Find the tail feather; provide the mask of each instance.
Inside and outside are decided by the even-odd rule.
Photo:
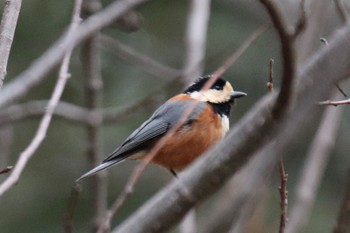
[[[78,182],[85,178],[93,175],[97,173],[102,170],[120,163],[124,161],[126,159],[121,159],[123,160],[112,160],[104,162],[91,170],[84,174],[75,181]]]

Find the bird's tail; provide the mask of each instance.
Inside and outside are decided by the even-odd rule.
[[[112,160],[104,162],[91,170],[84,174],[75,181],[78,182],[85,178],[93,175],[102,170],[112,166],[120,163],[124,161],[126,159],[121,159],[123,160]]]

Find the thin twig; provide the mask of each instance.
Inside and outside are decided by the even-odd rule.
[[[108,25],[129,10],[138,5],[147,1],[148,0],[121,0],[119,1],[115,1],[99,12],[85,20],[74,32],[74,34],[68,33],[64,33],[43,55],[33,62],[31,66],[16,77],[4,87],[0,94],[0,108],[1,108],[18,98],[23,96],[36,85],[49,76],[44,76],[49,72],[61,61],[68,48],[73,48],[83,41],[85,39],[99,30]]]
[[[284,233],[287,221],[287,210],[288,202],[287,181],[287,175],[285,171],[283,159],[282,157],[279,163],[279,170],[280,174],[281,184],[279,188],[280,192],[281,204],[280,202],[281,210],[279,231],[279,233]],[[269,92],[273,92],[273,76],[274,72],[273,68],[274,60],[270,58],[269,71],[270,69],[269,76],[269,80],[267,84],[267,89],[268,87]]]
[[[295,38],[290,30],[283,16],[281,11],[274,0],[259,0],[265,7],[268,12],[275,27],[279,36],[281,46],[281,50],[283,61],[282,83],[281,86],[276,105],[274,107],[273,112],[273,116],[277,118],[281,117],[286,111],[289,106],[291,99],[293,87],[293,82],[295,78],[296,68],[296,56],[294,46],[294,42]]]
[[[17,23],[20,10],[22,2],[21,0],[9,0],[4,2],[5,5],[3,11],[2,18],[0,24],[0,89],[2,88],[7,72],[7,68],[8,60],[10,53]]]
[[[103,86],[103,81],[101,75],[100,52],[98,46],[98,38],[99,32],[95,32],[91,37],[87,38],[82,45],[81,52],[81,60],[84,73],[85,89],[85,98],[86,106],[89,112],[96,112],[95,118],[102,119],[103,112],[97,110],[103,108],[103,100],[102,96]],[[93,220],[94,225],[92,229],[97,229],[101,222],[104,214],[107,208],[107,171],[103,171],[91,178],[91,190],[93,194],[93,209],[94,213]],[[98,165],[103,158],[104,155],[102,147],[102,121],[98,121],[94,124],[86,124],[87,138],[87,148],[86,153],[89,163],[89,167],[94,167]],[[82,14],[84,18],[87,18],[101,9],[103,4],[98,0],[84,0],[82,7]]]
[[[67,212],[64,217],[64,227],[65,233],[72,233],[73,231],[73,219],[75,210],[78,203],[79,196],[81,191],[81,187],[80,184],[75,184],[74,188],[73,186],[72,188],[68,206],[68,208]]]
[[[320,105],[332,105],[334,106],[346,104],[350,104],[350,99],[346,100],[337,100],[339,101],[328,100],[319,102]],[[341,94],[345,97],[347,97],[346,93],[342,90],[338,84],[335,84],[336,87]],[[323,44],[324,43],[327,47],[329,44],[326,38],[322,37],[321,36],[320,40]]]
[[[281,159],[279,164],[279,168],[281,180],[281,184],[279,188],[281,201],[280,207],[281,205],[281,211],[280,222],[279,233],[284,233],[288,219],[287,215],[288,199],[287,182],[288,176],[285,171],[283,160],[284,159]]]
[[[335,85],[338,90],[343,96],[343,97],[347,98],[345,97],[349,97],[348,96],[345,92],[339,85],[340,84],[335,84]]]
[[[172,80],[181,75],[180,71],[167,66],[145,55],[122,43],[116,39],[110,37],[106,35],[99,35],[99,46],[109,52],[111,52],[121,58],[129,62],[138,66],[147,72],[160,78],[167,80]]]
[[[269,79],[267,85],[268,90],[269,92],[273,92],[274,88],[273,87],[273,78],[274,72],[273,67],[274,63],[274,59],[270,59],[269,64]]]
[[[299,6],[300,15],[295,27],[294,31],[292,35],[294,38],[298,37],[305,28],[306,26],[307,21],[306,20],[305,2],[305,1],[306,0],[300,0],[300,8]]]
[[[205,53],[207,33],[207,29],[209,20],[210,10],[210,0],[191,0],[191,6],[187,21],[186,35],[185,40],[186,50],[184,68],[183,67],[184,79],[186,85],[192,83],[196,77],[200,77],[203,72],[203,69],[205,57]]]
[[[18,182],[19,178],[29,159],[30,159],[41,144],[45,137],[51,121],[54,110],[63,92],[66,82],[69,77],[68,71],[71,54],[73,46],[67,49],[59,71],[58,79],[47,107],[47,111],[44,116],[43,116],[37,131],[34,137],[31,142],[27,147],[20,155],[17,161],[13,171],[9,177],[0,185],[0,196],[3,194]],[[80,22],[80,12],[82,0],[76,0],[73,12],[72,22],[68,31],[68,35],[73,35],[77,27]]]
[[[331,105],[335,106],[342,105],[346,105],[350,104],[350,99],[347,99],[343,100],[328,100],[319,102],[320,105]]]
[[[286,233],[294,233],[299,232],[303,227],[307,225],[307,220],[315,200],[317,191],[323,175],[333,147],[335,142],[336,134],[338,130],[342,113],[342,108],[326,108],[317,132],[316,133],[313,141],[308,152],[306,161],[304,162],[304,166],[298,182],[296,190],[297,190],[295,203],[291,210],[288,224],[286,229]]]
[[[0,170],[0,174],[4,174],[10,172],[13,168],[13,166],[6,166],[8,167],[2,168]]]

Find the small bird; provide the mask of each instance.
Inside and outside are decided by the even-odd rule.
[[[182,116],[191,105],[194,106],[192,112],[188,114],[187,119],[165,143],[160,150],[156,153],[151,162],[162,166],[170,170],[175,175],[191,163],[226,134],[229,129],[229,117],[231,106],[236,98],[240,98],[248,94],[238,91],[234,91],[232,85],[226,80],[219,78],[214,82],[209,89],[203,89],[204,85],[212,78],[211,74],[198,79],[192,84],[182,93],[171,98],[158,108],[149,119],[138,128],[116,149],[99,165],[80,177],[77,181],[94,174],[102,170],[117,164],[127,159],[136,160],[143,159],[158,141],[173,127],[178,123]]]

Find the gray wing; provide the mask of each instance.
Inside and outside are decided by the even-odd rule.
[[[134,153],[143,149],[148,146],[151,141],[167,133],[169,129],[173,126],[180,120],[182,115],[189,107],[193,101],[189,100],[187,101],[179,101],[167,102],[158,108],[153,115],[129,136],[123,143],[123,144],[114,151],[99,165],[86,173],[76,180],[77,182],[102,170],[117,164],[123,161]],[[205,103],[196,101],[197,103],[194,109],[190,114],[185,124],[194,121],[198,115],[203,109],[205,107]]]
[[[126,158],[130,156],[134,152],[141,150],[150,144],[147,143],[167,133],[169,129],[177,123],[180,119],[182,115],[188,108],[193,101],[187,100],[189,101],[179,101],[167,102],[158,108],[153,115],[129,136],[123,143],[123,144],[114,151],[103,162],[114,160],[117,162]],[[205,106],[205,103],[201,102],[197,102],[197,104],[194,109],[189,116],[188,119],[189,122],[193,121]]]

